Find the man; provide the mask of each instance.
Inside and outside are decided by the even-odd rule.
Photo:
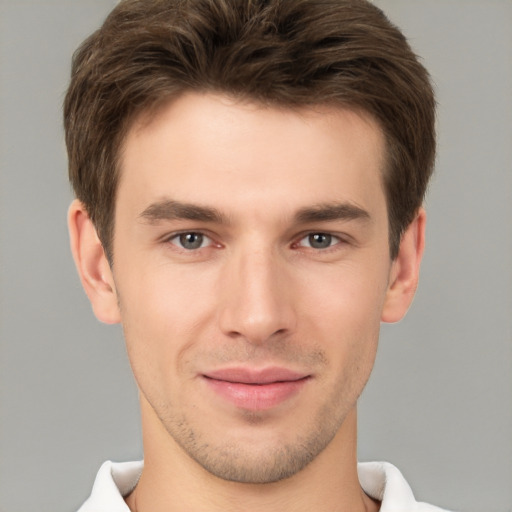
[[[77,197],[68,211],[71,246],[81,279],[99,321],[122,324],[131,365],[139,388],[143,426],[144,462],[102,465],[91,496],[79,511],[337,511],[423,511],[440,509],[416,501],[399,471],[388,463],[356,464],[356,402],[369,376],[376,352],[380,323],[401,320],[414,297],[424,242],[425,215],[421,204],[434,162],[434,98],[427,74],[400,33],[375,6],[360,0],[128,0],[120,2],[97,32],[90,36],[76,53],[64,111],[71,180]]]

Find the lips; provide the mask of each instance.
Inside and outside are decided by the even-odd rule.
[[[307,376],[285,368],[272,367],[260,370],[255,370],[243,368],[229,368],[212,371],[205,374],[205,377],[217,380],[236,383],[263,385],[278,382],[287,382],[299,380]]]
[[[299,392],[310,378],[309,375],[299,373],[285,368],[273,367],[260,370],[242,368],[229,368],[212,371],[203,375],[206,384],[216,395],[239,408],[256,411],[260,411],[273,408],[289,400]]]

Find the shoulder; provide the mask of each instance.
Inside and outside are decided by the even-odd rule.
[[[366,494],[377,500],[381,501],[381,507],[380,512],[448,512],[448,511],[426,503],[416,501],[412,491],[402,474],[396,467],[389,463],[385,462],[366,462],[358,464],[358,473],[361,486]]]
[[[124,496],[128,495],[136,486],[141,474],[143,467],[143,461],[117,463],[110,461],[106,461],[100,468],[97,474],[91,494],[87,500],[77,512],[99,512],[104,510],[110,512],[129,512],[129,509],[125,503]]]

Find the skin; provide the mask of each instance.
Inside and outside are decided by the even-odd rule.
[[[424,239],[425,213],[421,210],[404,234],[396,260],[389,260],[387,205],[382,185],[384,138],[377,124],[367,115],[329,106],[290,110],[237,101],[221,95],[189,93],[166,105],[153,118],[141,117],[133,125],[125,140],[117,199],[113,264],[111,269],[84,206],[75,200],[68,212],[72,249],[82,282],[98,319],[108,323],[122,322],[132,368],[140,390],[145,458],[145,468],[137,488],[126,500],[132,511],[322,511],[349,511],[378,510],[378,504],[363,493],[358,483],[356,467],[356,402],[371,372],[377,348],[380,322],[397,322],[407,311],[416,289]],[[272,406],[238,406],[217,393],[204,375],[228,367],[256,370],[281,367],[306,377],[296,393]]]

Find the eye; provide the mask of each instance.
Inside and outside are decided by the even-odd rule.
[[[308,247],[320,250],[329,248],[336,244],[340,243],[340,239],[337,237],[328,233],[311,233],[300,240],[298,245],[304,247]]]
[[[169,239],[169,242],[183,249],[190,251],[199,249],[211,245],[212,241],[210,238],[203,234],[198,232],[185,232],[176,235]]]

